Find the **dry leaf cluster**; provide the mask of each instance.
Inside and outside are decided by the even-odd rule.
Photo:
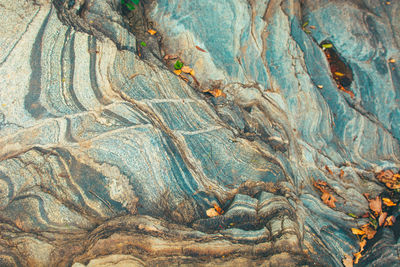
[[[352,263],[357,264],[362,256],[362,253],[366,244],[368,240],[373,238],[377,232],[377,228],[380,227],[392,226],[395,221],[395,217],[392,215],[389,216],[388,212],[389,207],[398,205],[389,198],[383,198],[381,199],[378,195],[374,198],[370,199],[368,194],[364,194],[369,203],[370,212],[362,216],[365,218],[369,217],[370,222],[360,227],[359,229],[355,228],[351,229],[352,233],[356,235],[361,237],[360,242],[360,250],[354,254],[354,259],[352,260],[350,256],[346,255],[342,261],[345,267],[350,267],[354,265]],[[390,189],[400,189],[400,174],[395,174],[390,170],[385,170],[377,174],[377,178],[380,182],[384,183]],[[383,211],[384,207],[387,211]]]
[[[400,174],[394,174],[393,171],[389,170],[384,170],[386,171],[382,171],[377,175],[377,179],[381,182],[385,184],[388,188],[393,189],[400,189]]]

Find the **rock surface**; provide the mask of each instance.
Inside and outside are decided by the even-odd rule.
[[[365,219],[355,219],[347,214],[362,215],[369,209],[363,193],[379,194],[384,188],[375,180],[374,173],[383,168],[400,169],[400,57],[400,2],[323,0],[242,0],[190,1],[164,0],[144,1],[131,13],[114,0],[53,0],[19,1],[3,0],[0,6],[0,218],[0,266],[119,266],[172,265],[233,266],[285,266],[304,265],[341,266],[344,255],[358,252],[358,240],[349,230],[365,223]],[[379,234],[361,263],[365,265],[385,266],[398,264],[399,232],[386,229]],[[324,53],[318,44],[329,40],[352,72],[354,98],[337,88]],[[162,58],[166,54],[176,54],[195,71],[195,78],[187,82],[176,76]],[[320,179],[331,186],[337,200],[335,209],[325,205],[311,182]],[[223,215],[208,218],[205,211],[216,204],[224,210]],[[222,89],[226,97],[212,98],[201,91],[214,88]],[[302,28],[304,21],[315,27],[307,34]],[[150,27],[158,31],[154,37],[146,32]]]

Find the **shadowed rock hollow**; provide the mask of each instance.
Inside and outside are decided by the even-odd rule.
[[[368,219],[354,219],[349,213],[359,216],[368,211],[368,203],[362,193],[379,194],[385,187],[375,179],[375,172],[387,168],[398,171],[400,166],[400,81],[399,62],[400,2],[323,0],[246,0],[187,1],[171,0],[141,1],[133,12],[113,0],[54,0],[18,1],[2,0],[0,12],[0,260],[0,266],[193,266],[341,266],[345,254],[351,255],[359,250],[358,240],[349,229],[365,224]],[[398,263],[399,233],[397,226],[380,230],[361,260],[362,265],[389,266]],[[325,42],[331,43],[352,78],[345,91],[338,89],[326,56],[319,45]],[[171,63],[162,58],[174,54],[195,70],[195,79],[183,80],[172,72]],[[323,204],[320,193],[313,185],[314,180],[327,181],[337,202],[334,208]],[[216,203],[225,211],[222,215],[209,218],[205,212]],[[227,96],[214,98],[201,91],[220,88]],[[308,32],[303,26],[306,21],[314,27]],[[150,28],[158,31],[154,36],[146,32]]]

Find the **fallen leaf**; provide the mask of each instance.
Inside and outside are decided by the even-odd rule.
[[[340,170],[340,174],[339,177],[342,178],[343,178],[344,174],[344,171],[342,170]]]
[[[323,43],[322,48],[327,49],[327,48],[331,48],[334,46],[332,44],[328,43],[329,44],[324,44]]]
[[[360,258],[362,257],[361,252],[356,252],[358,253],[353,254],[355,258],[354,261],[355,264],[358,264]]]
[[[327,186],[327,182],[325,181],[318,180],[317,182],[314,182],[314,186],[320,189],[320,191],[321,189],[322,191],[321,186]]]
[[[324,192],[322,196],[321,197],[321,198],[325,204],[332,208],[335,208],[336,206],[334,202],[338,200],[337,199],[329,193],[328,192]]]
[[[364,250],[365,244],[366,246],[367,240],[366,239],[362,239],[364,240],[360,241],[359,246],[360,244],[360,252]]]
[[[176,75],[180,75],[182,71],[180,69],[178,70],[174,70],[174,72]]]
[[[361,228],[362,232],[363,230],[367,236],[368,239],[372,239],[375,235],[377,231],[371,228],[370,224],[369,223],[364,225]]]
[[[388,214],[386,213],[388,212],[383,212],[379,217],[378,222],[379,226],[382,226],[385,222]]]
[[[387,198],[382,198],[382,200],[385,205],[390,207],[391,206],[396,206],[396,203],[392,202],[392,200]]]
[[[318,85],[316,86],[320,89],[323,89],[323,85]]]
[[[385,183],[386,186],[391,189],[400,189],[400,175],[398,174],[394,174],[393,171],[389,170],[384,170],[386,171],[381,171],[377,176],[378,180],[383,183]]]
[[[195,74],[195,71],[192,69],[189,74],[192,76],[196,75]]]
[[[226,97],[226,95],[227,94],[223,93],[221,89],[214,89],[210,90],[206,90],[202,92],[207,92],[211,94],[215,97],[219,97],[221,96]]]
[[[195,46],[196,49],[202,52],[206,52],[207,51],[203,49],[198,46]]]
[[[148,32],[149,33],[152,35],[156,34],[158,32],[152,29],[149,29]]]
[[[215,217],[221,215],[213,208],[211,208],[207,210],[206,213],[208,217]]]
[[[388,217],[387,216],[384,226],[392,226],[394,224],[396,220],[394,216],[392,215]]]
[[[189,73],[193,70],[191,68],[187,66],[184,66],[181,68],[182,72],[187,73]]]
[[[376,197],[376,198],[369,201],[369,208],[377,214],[380,214],[382,211],[382,204],[381,200],[379,196]]]
[[[352,233],[356,235],[364,235],[365,233],[365,232],[359,229],[355,228],[351,228]]]
[[[393,171],[389,170],[383,170],[385,171],[381,171],[377,176],[378,180],[381,180],[392,179],[392,178],[394,175]]]
[[[216,204],[214,204],[214,208],[217,212],[219,215],[223,214],[223,210]]]
[[[302,28],[305,28],[309,23],[309,21],[305,21],[302,26]]]
[[[332,175],[333,175],[332,169],[331,171],[329,167],[325,165],[325,169]]]
[[[397,61],[395,59],[391,58],[389,60],[390,63],[395,63]]]
[[[143,41],[139,44],[141,44],[141,46],[146,47],[148,45]]]
[[[355,96],[353,92],[344,88],[342,85],[338,84],[338,89],[350,95],[351,98],[354,98]]]
[[[343,259],[342,260],[344,266],[347,267],[353,267],[353,260],[351,256],[346,254],[345,253],[345,258]]]
[[[341,77],[345,76],[343,73],[339,72],[334,72],[335,75]]]
[[[317,28],[313,25],[311,25],[310,27],[311,29],[315,29]]]
[[[356,215],[352,213],[348,213],[349,216],[354,218],[358,218],[357,215]]]

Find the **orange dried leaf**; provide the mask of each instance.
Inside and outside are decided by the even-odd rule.
[[[379,196],[376,197],[376,198],[369,201],[369,207],[370,209],[378,214],[380,214],[382,211],[382,204],[381,200]]]
[[[362,257],[361,252],[356,252],[358,253],[353,254],[355,258],[354,261],[355,264],[358,264],[360,258]]]
[[[339,72],[334,72],[335,75],[338,76],[342,77],[345,76],[343,73]]]
[[[394,58],[390,58],[389,61],[391,63],[395,63],[396,61]]]
[[[317,28],[313,25],[310,25],[311,30],[312,29],[316,29]]]
[[[359,246],[360,244],[360,252],[364,250],[365,244],[366,246],[367,240],[366,239],[362,239],[364,240],[360,241]]]
[[[343,86],[339,85],[338,84],[338,88],[344,92],[350,95],[351,98],[354,98],[355,96],[353,92],[344,88]]]
[[[344,259],[342,259],[343,265],[346,267],[353,267],[353,260],[351,256],[346,254]]]
[[[182,72],[187,73],[189,73],[193,70],[191,68],[187,66],[184,66],[181,68]]]
[[[336,198],[329,193],[327,192],[323,192],[322,197],[321,195],[321,199],[322,199],[324,204],[325,204],[331,208],[335,208],[336,207],[335,202],[336,200],[337,202]]]
[[[387,216],[384,226],[391,226],[393,225],[395,221],[395,217],[392,215],[388,217]]]
[[[219,89],[215,89],[211,90],[205,91],[211,94],[215,97],[219,97],[221,96],[226,97],[226,94],[221,91],[223,90]]]
[[[206,52],[206,51],[198,46],[195,46],[196,49],[202,52]]]
[[[362,232],[363,230],[367,236],[368,239],[372,239],[375,235],[377,231],[376,231],[372,228],[371,227],[369,223],[364,225],[361,228]]]
[[[384,182],[388,180],[392,180],[392,179],[394,175],[393,171],[389,170],[384,170],[386,171],[381,171],[377,176],[378,180],[382,182]]]
[[[344,174],[344,171],[342,170],[340,170],[340,176],[339,174],[340,178],[343,178]]]
[[[321,190],[320,187],[323,186],[327,186],[327,182],[319,180],[315,182],[314,180],[314,184],[313,182],[314,186]]]
[[[223,210],[216,204],[214,204],[214,208],[217,212],[219,215],[223,214]]]
[[[385,205],[390,207],[391,206],[396,206],[396,203],[392,202],[392,200],[387,198],[382,198],[382,200]]]
[[[356,235],[364,235],[365,233],[365,232],[359,229],[355,228],[351,228],[352,233]]]
[[[388,212],[383,212],[379,217],[378,222],[379,226],[381,226],[386,222],[386,218],[388,214],[386,213]]]
[[[183,70],[174,70],[174,72],[176,75],[180,75],[182,71]]]
[[[149,33],[152,35],[156,34],[158,32],[152,29],[149,29],[148,32]]]
[[[193,69],[188,73],[192,76],[196,75],[195,74],[195,71]]]
[[[213,208],[211,208],[207,210],[206,213],[208,217],[215,217],[221,215]]]

